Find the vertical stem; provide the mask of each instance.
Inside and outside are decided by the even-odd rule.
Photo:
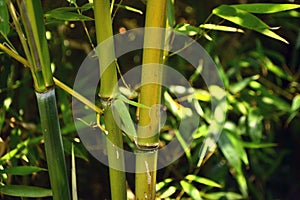
[[[155,192],[157,160],[157,150],[159,139],[159,123],[160,119],[159,112],[160,114],[159,106],[154,106],[161,103],[161,85],[162,73],[160,65],[163,61],[163,50],[156,48],[144,48],[143,56],[142,79],[141,84],[140,103],[147,106],[151,107],[151,113],[149,109],[140,108],[139,121],[139,126],[137,142],[142,154],[137,154],[136,163],[136,187],[135,191],[137,200],[148,199],[155,199]],[[161,29],[147,29],[147,27],[152,27],[165,28],[167,7],[167,0],[148,0],[147,3],[146,18],[145,27],[146,27],[144,39],[144,46],[146,47],[156,42],[155,47],[163,47],[164,43],[164,38],[165,32]]]
[[[116,63],[109,63],[108,67],[104,67],[107,65],[106,61],[108,56],[115,56],[113,40],[110,40],[110,44],[105,51],[97,51],[99,58],[100,69],[101,79],[101,84],[99,94],[102,105],[106,109],[104,113],[104,121],[105,127],[108,132],[107,138],[107,142],[108,160],[110,166],[118,166],[119,169],[124,169],[120,171],[110,167],[109,171],[110,175],[110,179],[111,197],[112,200],[118,200],[127,199],[126,192],[126,178],[125,171],[124,156],[122,152],[119,152],[117,148],[123,149],[123,144],[122,133],[115,120],[118,120],[113,114],[111,109],[108,104],[109,99],[114,97],[117,91],[114,90],[114,86],[117,85],[117,78]],[[109,0],[98,0],[94,2],[94,10],[96,29],[97,42],[99,44],[105,40],[113,36],[111,16],[110,15],[110,5]]]
[[[60,200],[62,199],[67,200],[71,199],[69,189],[68,178],[60,128],[56,103],[53,78],[50,66],[50,59],[43,18],[43,11],[41,1],[17,0],[19,7],[28,42],[27,44],[20,27],[15,14],[13,5],[9,2],[12,17],[17,28],[16,28],[21,40],[28,59],[34,82],[40,117],[42,130],[44,138],[47,163],[48,165],[48,170],[50,178],[50,182],[54,200]]]
[[[41,124],[44,136],[45,149],[51,186],[54,200],[60,200],[62,199],[67,200],[71,199],[69,191],[68,179],[65,160],[59,123],[56,102],[55,93],[54,88],[46,92],[41,93],[36,92],[37,99],[40,116]]]

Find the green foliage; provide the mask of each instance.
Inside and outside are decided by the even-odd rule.
[[[183,156],[165,169],[159,170],[156,185],[157,199],[207,199],[211,200],[224,199],[286,199],[292,186],[297,189],[298,166],[294,163],[298,163],[299,124],[300,94],[299,83],[299,32],[298,22],[299,18],[298,5],[292,4],[257,3],[237,4],[233,0],[226,5],[219,5],[217,1],[206,3],[199,1],[168,0],[168,23],[171,28],[195,39],[207,50],[216,63],[225,86],[226,91],[220,92],[227,97],[227,117],[222,113],[221,119],[226,117],[226,123],[218,141],[206,140],[211,122],[212,111],[210,105],[213,97],[205,86],[201,85],[201,74],[203,66],[199,64],[198,69],[194,70],[182,59],[174,55],[167,57],[167,63],[186,76],[192,87],[190,91],[175,84],[161,93],[167,115],[167,119],[160,136],[160,146],[163,147],[177,137],[182,148],[186,150]],[[5,200],[8,196],[40,198],[52,196],[49,183],[42,131],[31,85],[30,73],[16,62],[13,61],[2,51],[0,57],[0,157],[0,198]],[[93,4],[71,0],[64,3],[60,1],[42,1],[45,8],[46,31],[52,34],[44,48],[49,48],[52,61],[45,61],[47,65],[55,66],[54,73],[60,80],[71,85],[82,59],[86,56],[82,48],[95,42]],[[77,135],[72,116],[69,93],[57,89],[57,96],[59,112],[59,121],[62,126],[62,139],[67,157],[67,166],[72,166],[72,181],[74,197],[77,185],[78,199],[104,199],[109,197],[107,176],[101,179],[97,175],[108,173],[105,168],[94,162]],[[142,108],[150,108],[137,102],[139,91],[131,88],[120,88],[121,94],[115,97],[112,105],[114,114],[119,116],[125,133],[124,146],[132,148],[136,135],[134,124],[135,120],[135,112]],[[112,8],[115,34],[121,28],[139,27],[143,22],[144,4],[140,1],[135,4],[125,4],[118,1]],[[20,46],[15,26],[8,14],[8,10],[5,1],[0,0],[0,21],[1,43],[16,51],[20,55],[27,55]],[[178,123],[191,114],[192,110],[181,103],[185,101],[192,104],[200,120],[199,128],[192,134],[193,140],[189,145],[184,139],[185,134],[178,130]],[[128,71],[132,65],[139,65],[128,54],[119,63],[122,72]],[[96,129],[96,121],[88,117],[80,119],[84,128]],[[82,37],[82,26],[84,22],[92,41]],[[36,38],[45,37],[39,30],[35,30]],[[129,177],[128,186],[131,190],[134,186]],[[71,154],[77,160],[70,163]],[[35,24],[43,23],[43,16]],[[175,95],[183,91],[179,100]],[[135,59],[141,56],[137,53],[133,53]],[[207,151],[203,151],[202,144],[206,145]],[[204,155],[200,163],[198,155]],[[32,47],[30,54],[35,54]]]
[[[9,23],[9,17],[8,10],[6,5],[5,0],[1,0],[0,3],[0,14],[1,18],[0,23],[0,32],[5,38],[10,31],[10,27],[8,21]]]

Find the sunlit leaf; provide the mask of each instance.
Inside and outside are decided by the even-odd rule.
[[[248,12],[260,14],[267,14],[279,12],[295,9],[300,8],[300,5],[294,4],[283,4],[265,3],[253,3],[249,4],[245,4],[231,5],[231,6],[239,9],[244,10]]]
[[[183,119],[193,115],[192,110],[189,108],[185,107],[172,99],[171,95],[167,92],[164,92],[164,98],[166,107],[170,110],[171,113],[175,115],[178,119]]]
[[[226,26],[214,24],[202,24],[198,27],[211,30],[225,31],[230,32],[238,32],[243,33],[245,32],[241,29],[240,29],[233,27]]]
[[[232,22],[242,27],[252,30],[254,30],[269,37],[288,43],[286,40],[270,30],[272,28],[269,26],[261,20],[252,14],[244,10],[239,9],[232,6],[226,5],[221,5],[213,10],[213,14],[214,14],[222,18]]]
[[[0,33],[4,36],[6,37],[9,32],[10,32],[9,19],[8,9],[6,5],[6,1],[4,0],[0,0]]]
[[[203,198],[201,198],[199,190],[193,185],[190,183],[184,180],[182,180],[181,179],[180,184],[182,187],[184,191],[185,192],[191,197],[194,199],[200,200]]]
[[[299,94],[297,95],[293,98],[291,109],[292,113],[294,111],[297,111],[300,107],[300,95]]]
[[[160,195],[158,196],[162,199],[169,197],[177,191],[175,190],[177,190],[175,186],[169,186],[171,187],[167,187],[169,188]]]
[[[198,100],[207,102],[211,100],[210,99],[211,97],[209,92],[205,90],[197,89],[199,90],[194,90],[196,91],[192,94],[194,94],[194,98],[196,98]]]
[[[118,4],[114,6],[116,6],[122,8],[126,10],[140,14],[144,14],[143,13],[141,10],[134,8],[130,6]]]
[[[255,108],[251,108],[248,115],[248,128],[249,134],[252,140],[253,141],[259,143],[262,138],[263,125],[262,123],[263,117],[259,112],[259,110]]]
[[[4,186],[0,186],[0,193],[11,196],[22,197],[30,197],[34,198],[43,197],[47,197],[52,196],[52,190],[50,189],[43,188],[39,187],[22,185],[6,185]]]
[[[179,32],[189,36],[194,36],[198,34],[200,35],[204,32],[203,31],[201,28],[193,26],[189,24],[178,24],[174,29]]]
[[[35,172],[43,171],[47,171],[46,169],[37,167],[35,166],[18,166],[14,167],[8,168],[1,170],[0,169],[0,174],[3,173],[5,173],[13,175],[23,175],[21,176],[31,174]]]
[[[243,199],[245,198],[241,195],[237,193],[231,192],[215,192],[211,193],[206,193],[202,196],[206,198],[206,199],[213,200],[220,200],[220,199],[224,198],[228,200],[236,200]]]
[[[264,29],[260,30],[255,30],[261,33],[262,34],[267,36],[278,40],[288,44],[289,42],[283,38],[272,31],[268,29]]]
[[[170,178],[168,178],[156,184],[156,191],[158,191],[162,189],[164,187],[168,186],[171,181],[172,183],[172,179]]]
[[[296,95],[293,100],[292,103],[290,111],[290,116],[288,118],[286,123],[288,124],[299,114],[300,102],[300,95]]]
[[[66,1],[72,4],[76,4],[76,0],[68,0]]]
[[[229,5],[221,5],[213,10],[213,14],[232,22],[243,27],[253,30],[269,29],[270,27],[258,18],[250,13],[247,12],[243,10],[238,9]]]
[[[216,187],[221,188],[223,187],[219,184],[209,179],[202,177],[197,176],[193,174],[190,174],[185,177],[188,180],[198,182],[198,183],[213,187]]]

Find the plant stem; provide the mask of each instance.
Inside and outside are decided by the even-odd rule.
[[[156,48],[144,48],[143,55],[142,77],[141,84],[140,103],[147,106],[151,107],[151,113],[149,109],[140,108],[139,119],[139,127],[143,127],[138,129],[138,136],[137,140],[138,146],[143,154],[137,154],[136,163],[136,186],[135,190],[136,194],[136,199],[140,200],[145,199],[155,199],[155,194],[157,159],[157,151],[159,139],[159,134],[160,109],[157,105],[161,103],[161,85],[162,73],[160,65],[163,61],[163,50]],[[167,0],[148,0],[147,3],[146,18],[145,27],[146,27],[144,39],[144,46],[146,47],[156,41],[156,47],[164,47],[165,32],[162,30],[154,29],[147,29],[147,27],[152,27],[165,28],[166,20],[167,4]]]
[[[118,120],[116,116],[113,116],[112,109],[108,106],[109,102],[108,101],[116,95],[116,91],[114,90],[114,86],[117,85],[117,74],[116,67],[115,63],[109,63],[108,67],[106,67],[106,61],[107,56],[115,56],[113,40],[110,40],[111,43],[105,51],[97,51],[96,47],[96,53],[98,53],[99,59],[101,79],[101,84],[99,93],[100,99],[102,103],[102,107],[107,107],[103,115],[104,119],[105,128],[108,132],[107,138],[107,142],[108,160],[110,166],[118,166],[118,168],[123,170],[118,170],[111,167],[109,169],[110,177],[111,199],[114,200],[118,200],[127,199],[126,190],[126,180],[124,159],[124,155],[117,148],[123,149],[123,144],[122,133],[115,120]],[[110,15],[110,5],[109,0],[98,0],[94,2],[94,10],[96,29],[97,42],[99,44],[105,40],[113,36],[111,16]]]
[[[71,199],[64,153],[61,134],[56,103],[54,84],[53,78],[50,66],[50,59],[43,18],[43,9],[40,1],[18,0],[18,4],[21,14],[22,21],[26,32],[28,43],[26,43],[16,18],[12,4],[10,4],[10,9],[13,19],[16,24],[17,30],[27,57],[33,78],[40,116],[42,130],[44,138],[47,163],[50,178],[50,182],[54,200],[69,200]]]
[[[44,135],[44,139],[46,155],[47,160],[51,186],[53,194],[53,200],[60,200],[62,199],[66,200],[71,199],[69,189],[68,179],[65,160],[59,123],[56,102],[55,93],[54,88],[44,93],[40,93],[36,92],[37,99],[40,116],[41,124]]]

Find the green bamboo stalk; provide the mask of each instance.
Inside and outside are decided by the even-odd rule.
[[[45,147],[51,186],[53,194],[53,200],[59,200],[63,199],[66,200],[71,199],[69,189],[67,173],[65,160],[60,129],[56,104],[55,91],[52,89],[44,93],[40,93],[36,92],[37,99],[40,116],[41,124],[44,136]]]
[[[41,1],[22,0],[18,0],[22,20],[28,41],[30,52],[28,52],[28,46],[24,42],[23,34],[18,27],[18,31],[19,36],[21,35],[22,44],[26,52],[27,59],[28,59],[34,82],[34,86],[36,94],[40,116],[41,123],[44,139],[47,163],[51,186],[54,200],[69,200],[71,199],[64,153],[57,110],[54,83],[50,65],[50,59],[47,42],[45,35],[46,35],[43,18],[43,13]],[[13,7],[11,7],[11,8],[13,12]]]
[[[159,107],[153,105],[160,104],[161,103],[161,86],[162,72],[159,64],[163,63],[163,51],[159,49],[144,48],[143,55],[143,61],[141,85],[140,102],[142,104],[151,107],[151,112],[149,113],[150,109],[140,108],[139,119],[139,127],[144,127],[139,129],[137,135],[137,142],[139,149],[144,154],[137,154],[136,163],[136,168],[137,172],[143,172],[141,173],[136,173],[136,184],[135,191],[137,200],[147,199],[155,199],[155,193],[157,161],[157,151],[159,139],[158,131],[159,131],[160,112]],[[154,42],[158,43],[154,46],[159,46],[163,47],[164,43],[164,31],[159,31],[151,29],[147,29],[147,27],[152,27],[165,28],[166,24],[167,0],[148,0],[147,3],[146,14],[144,42],[144,47]],[[152,124],[151,121],[157,122]],[[158,83],[156,84],[148,84],[151,83]]]
[[[122,152],[118,152],[117,147],[123,149],[123,144],[122,133],[115,120],[118,120],[113,115],[111,108],[107,107],[109,99],[113,99],[115,96],[117,91],[114,91],[114,87],[117,83],[117,77],[116,64],[112,63],[106,68],[103,67],[106,65],[105,60],[108,56],[115,56],[113,41],[111,40],[110,46],[104,51],[96,51],[99,57],[101,77],[101,84],[99,93],[100,99],[102,102],[102,107],[107,109],[103,113],[105,128],[108,132],[107,138],[108,142],[107,143],[108,161],[110,166],[120,166],[117,168],[124,169],[120,171],[110,167],[109,170],[110,177],[111,199],[114,200],[123,200],[127,199],[126,190],[126,178],[125,171],[124,156]],[[96,29],[96,35],[98,44],[109,38],[113,36],[111,15],[110,14],[110,4],[109,0],[98,0],[94,2],[94,10]],[[108,144],[113,143],[113,146]]]

